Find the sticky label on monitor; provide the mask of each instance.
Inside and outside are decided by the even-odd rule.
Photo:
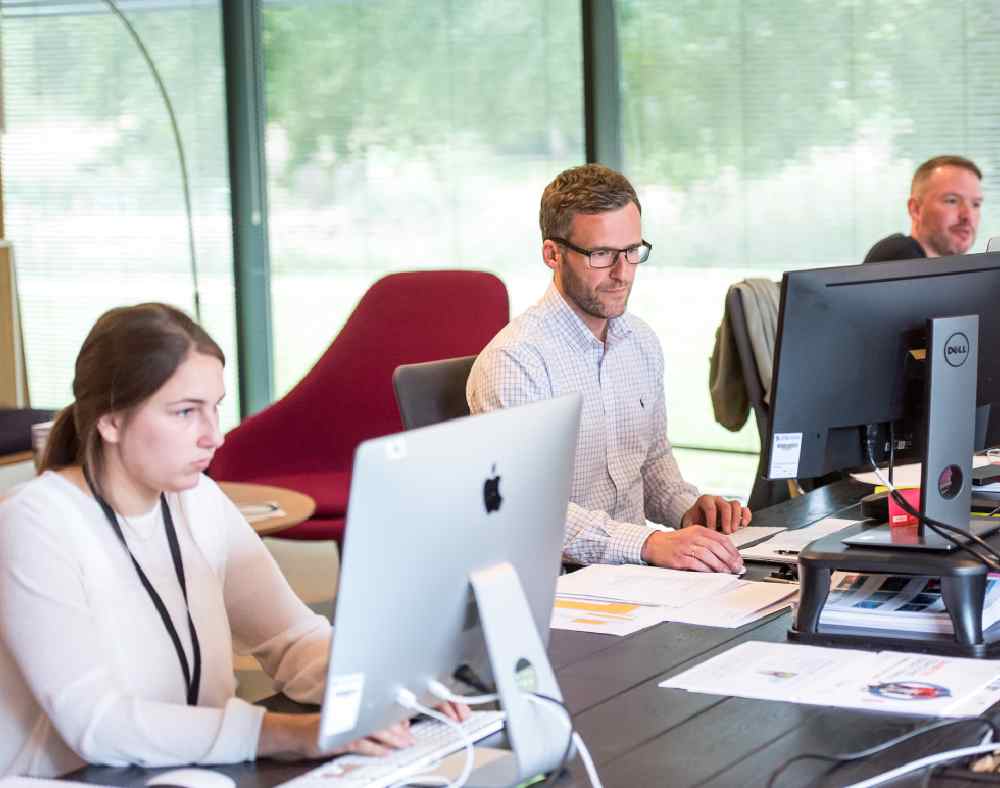
[[[788,478],[797,478],[802,444],[803,433],[774,433],[771,451],[769,477],[773,479]]]
[[[329,736],[352,731],[357,725],[361,708],[365,678],[362,673],[334,675],[328,678],[329,685],[323,711],[323,735]]]
[[[385,453],[388,460],[399,460],[405,458],[407,453],[406,440],[401,436],[397,436],[386,441],[385,446]]]

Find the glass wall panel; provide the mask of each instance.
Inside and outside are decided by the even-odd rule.
[[[273,318],[277,396],[296,383],[332,340],[356,302],[373,281],[393,270],[463,266],[494,271],[507,282],[515,314],[541,296],[551,275],[541,262],[537,212],[541,189],[561,169],[584,160],[580,6],[578,0],[514,0],[508,2],[425,0],[345,0],[336,3],[284,2],[265,5],[264,18]]]
[[[2,146],[5,227],[16,261],[32,405],[58,408],[70,401],[74,359],[87,330],[99,314],[110,307],[146,301],[167,301],[192,313],[194,285],[178,155],[166,110],[149,70],[125,27],[101,1],[21,2],[6,0],[1,4],[5,129]],[[231,237],[220,12],[218,0],[135,0],[119,3],[155,61],[177,114],[189,171],[203,322],[227,354],[227,401],[222,415],[225,427],[237,421]]]
[[[667,353],[670,432],[675,444],[756,451],[757,437],[752,425],[735,435],[715,424],[707,392],[708,364],[727,286],[746,277],[778,278],[785,269],[859,263],[874,242],[893,232],[909,232],[906,204],[912,172],[921,161],[944,152],[972,157],[983,168],[985,202],[976,251],[983,251],[989,235],[1000,235],[1000,89],[994,75],[1000,70],[1000,27],[994,3],[980,0],[943,4],[928,0],[797,0],[780,4],[763,0],[622,0],[617,4],[622,58],[623,119],[627,171],[644,199],[644,231],[656,247],[652,263],[641,271],[631,306],[657,328]]]

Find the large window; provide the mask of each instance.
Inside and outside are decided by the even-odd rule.
[[[1,143],[6,236],[14,245],[32,405],[58,408],[70,401],[74,358],[87,331],[101,312],[113,306],[154,300],[166,301],[192,312],[194,287],[178,158],[168,115],[153,79],[128,31],[101,1],[2,2],[2,43],[6,132]],[[120,3],[156,63],[176,110],[190,173],[203,323],[226,351],[228,400],[222,419],[230,426],[237,421],[231,237],[219,3],[202,0],[134,0]]]
[[[973,0],[943,5],[932,0],[618,0],[617,11],[625,169],[643,196],[645,236],[655,245],[652,261],[641,269],[630,307],[656,328],[668,356],[669,435],[679,446],[744,452],[749,474],[758,442],[752,425],[735,435],[714,424],[707,390],[708,364],[727,286],[747,276],[779,277],[786,268],[857,263],[874,240],[909,227],[904,205],[913,168],[931,154],[960,153],[975,159],[986,172],[979,251],[1000,220],[997,70],[1000,59],[993,1]],[[559,170],[584,160],[583,56],[580,0],[336,0],[262,0],[276,397],[295,383],[329,344],[368,285],[391,270],[449,266],[491,269],[507,281],[515,314],[539,297],[551,276],[539,259],[537,205],[542,188]],[[6,236],[13,242],[18,267],[32,402],[56,407],[68,401],[73,357],[93,318],[112,305],[160,298],[191,309],[193,287],[179,171],[169,120],[147,67],[120,21],[98,0],[0,0],[6,132],[2,144]],[[236,418],[231,238],[219,0],[119,0],[155,59],[177,110],[191,174],[203,320],[230,355],[228,425]]]
[[[374,280],[393,270],[427,267],[469,267],[496,271],[508,284],[515,313],[541,296],[550,274],[540,261],[537,208],[541,191],[558,170],[584,160],[580,6],[579,0],[538,0],[445,2],[441,0],[346,0],[335,3],[279,3],[264,8],[272,292],[277,396],[294,384],[328,345],[361,295]]]
[[[995,2],[980,0],[944,4],[930,0],[802,0],[779,3],[763,0],[623,0],[618,4],[626,170],[644,196],[644,231],[655,246],[655,264],[641,270],[633,309],[653,322],[667,353],[671,437],[678,444],[756,451],[757,437],[751,426],[735,436],[714,423],[707,391],[708,364],[727,286],[748,276],[778,278],[785,269],[858,263],[876,239],[910,229],[905,207],[912,172],[922,160],[944,152],[971,156],[984,170],[985,203],[976,251],[983,251],[989,234],[1000,234],[1000,108],[996,75],[1000,69]]]

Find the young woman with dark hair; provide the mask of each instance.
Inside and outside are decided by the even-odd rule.
[[[57,776],[88,763],[155,766],[224,763],[269,756],[318,757],[318,715],[278,715],[235,698],[232,647],[255,656],[285,694],[299,701],[320,701],[332,628],[297,599],[261,542],[231,502],[204,473],[221,441],[217,408],[224,394],[222,350],[204,331],[180,311],[162,304],[145,304],[108,311],[95,324],[77,356],[72,404],[60,413],[51,432],[39,475],[0,505],[0,774]],[[412,741],[405,723],[349,746],[354,751],[377,754]],[[466,710],[449,706],[451,716],[464,716]]]

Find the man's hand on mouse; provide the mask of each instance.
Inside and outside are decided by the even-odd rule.
[[[701,495],[683,516],[680,525],[682,529],[695,525],[699,525],[728,534],[748,525],[752,518],[752,512],[736,500],[727,500],[719,496],[707,495]]]
[[[743,563],[739,553],[728,536],[700,525],[693,525],[674,531],[668,532],[656,531],[647,538],[643,546],[641,556],[646,563],[667,568],[692,571],[739,573],[743,571]]]

